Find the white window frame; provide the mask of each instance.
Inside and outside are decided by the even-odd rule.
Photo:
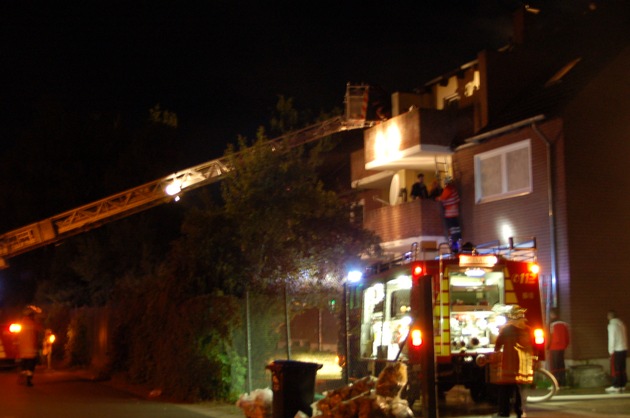
[[[476,203],[484,203],[528,194],[533,191],[532,180],[532,157],[531,140],[527,139],[513,144],[475,155],[474,158],[475,182],[475,197]],[[523,164],[527,171],[521,180],[526,179],[526,185],[518,188],[510,189],[508,179],[510,172],[509,170],[507,156],[514,151],[518,151],[527,149],[527,162]],[[483,161],[498,158],[500,167],[494,172],[499,171],[500,183],[500,191],[484,196]]]

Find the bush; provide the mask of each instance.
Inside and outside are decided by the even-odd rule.
[[[243,379],[244,361],[233,347],[231,338],[233,330],[240,325],[239,300],[235,297],[223,295],[217,292],[202,295],[185,292],[180,282],[177,291],[171,287],[172,281],[165,276],[154,278],[146,278],[124,289],[125,297],[116,300],[113,319],[112,363],[116,370],[127,370],[131,381],[137,383],[147,383],[161,389],[166,396],[183,401],[194,401],[208,399],[222,400],[233,399]]]
[[[65,345],[66,363],[70,366],[88,366],[91,362],[91,354],[88,327],[89,322],[88,313],[89,311],[85,309],[79,309],[72,314],[67,331],[67,341]]]

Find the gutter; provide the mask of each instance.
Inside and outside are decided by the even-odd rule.
[[[545,116],[541,114],[533,117],[516,122],[512,124],[508,125],[465,139],[465,144],[477,144],[483,140],[510,131],[529,125],[532,125],[537,122],[544,120]]]
[[[555,227],[556,223],[555,218],[555,206],[553,190],[554,184],[553,180],[552,159],[552,143],[540,130],[536,124],[547,118],[542,114],[539,115],[474,136],[464,140],[465,143],[454,150],[456,151],[474,146],[487,139],[524,127],[530,127],[541,141],[545,144],[546,148],[547,166],[547,182],[548,186],[547,190],[548,200],[548,214],[551,248],[551,265],[552,301],[552,306],[556,307],[558,302],[557,297],[557,241]]]

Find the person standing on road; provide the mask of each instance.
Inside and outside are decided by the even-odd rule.
[[[564,354],[570,342],[569,327],[567,323],[559,319],[558,311],[555,308],[550,311],[550,320],[549,339],[547,348],[550,352],[550,370],[557,380],[560,387],[566,386],[566,371]]]
[[[38,336],[39,330],[39,326],[35,319],[35,315],[41,313],[41,309],[33,305],[29,305],[24,310],[23,317],[20,322],[21,329],[18,335],[18,351],[22,373],[26,378],[26,386],[33,386],[32,382],[39,353],[39,340]]]
[[[518,418],[525,417],[525,402],[524,385],[533,383],[533,347],[531,331],[525,318],[526,309],[514,304],[506,314],[508,320],[499,333],[495,345],[495,352],[501,352],[500,360],[496,382],[498,386],[498,405],[499,409],[497,417],[510,417],[510,399],[514,397],[514,410]]]
[[[610,310],[607,315],[608,321],[607,331],[608,333],[608,351],[611,357],[611,375],[613,379],[612,386],[606,388],[606,392],[611,393],[619,393],[625,391],[625,387],[627,383],[626,364],[626,359],[628,352],[627,332],[625,324],[618,318],[615,310]]]

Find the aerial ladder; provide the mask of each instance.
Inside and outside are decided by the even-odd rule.
[[[232,170],[228,157],[221,157],[171,174],[153,181],[73,209],[0,235],[0,270],[8,267],[8,259],[27,252],[65,239],[122,218],[177,199],[183,193],[219,181]],[[366,128],[375,124],[366,118],[369,99],[369,85],[354,85],[349,83],[346,87],[345,102],[345,114],[325,120],[270,140],[268,144],[278,151],[291,149],[343,131]]]

